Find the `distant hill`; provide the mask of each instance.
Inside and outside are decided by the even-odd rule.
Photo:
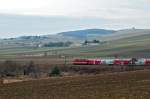
[[[61,42],[66,41],[79,41],[79,42],[83,41],[87,39],[91,39],[94,40],[92,39],[105,40],[110,41],[120,39],[132,37],[139,36],[145,34],[150,34],[150,29],[127,29],[115,31],[115,30],[98,29],[84,29],[86,30],[81,30],[71,31],[63,32],[51,35],[34,36],[23,36],[16,38],[14,38],[6,39],[10,41],[10,40],[14,41],[15,40],[28,40],[29,43],[30,40],[35,41],[33,40],[37,41],[37,40],[42,42],[43,41],[52,41],[50,42],[54,41],[55,42],[60,41],[58,42],[63,41]],[[0,40],[5,40],[3,39],[2,39]]]
[[[134,39],[134,37],[146,34],[150,34],[150,29],[122,29],[124,30],[119,30],[114,33],[107,35],[101,36],[97,36],[96,38],[101,40],[105,40],[109,41],[121,39],[133,37]]]
[[[117,31],[112,30],[98,29],[88,29],[84,30],[70,31],[66,32],[58,33],[58,35],[67,36],[78,38],[85,39],[89,36],[95,36],[106,35],[111,34]]]
[[[37,36],[22,36],[17,38],[13,38],[13,40],[30,40],[28,41],[32,40],[33,42],[33,40],[52,41],[56,42],[59,41],[59,42],[62,41],[78,41],[76,40],[80,41],[84,40],[88,38],[100,36],[109,35],[114,34],[112,33],[117,32],[113,30],[97,29],[86,29],[84,30],[71,31],[63,32],[51,35]],[[12,38],[11,39],[12,41]]]

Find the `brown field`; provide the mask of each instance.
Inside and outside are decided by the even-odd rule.
[[[118,73],[113,73],[97,75],[81,76],[70,77],[50,78],[41,80],[22,82],[18,83],[14,83],[2,85],[0,85],[0,99],[150,99],[150,70],[143,70],[141,71],[128,72]]]

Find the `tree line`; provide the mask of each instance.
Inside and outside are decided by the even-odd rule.
[[[1,63],[0,64],[0,76],[1,78],[6,77],[16,77],[22,75],[31,77],[38,78],[41,74],[41,69],[33,62],[35,61],[31,61],[26,64],[23,64],[15,61],[7,60]],[[61,72],[59,68],[57,67],[53,67],[51,70],[50,68],[48,73],[47,71],[48,76],[60,76],[61,74]]]

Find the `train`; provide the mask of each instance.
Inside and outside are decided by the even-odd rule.
[[[149,65],[150,67],[150,59],[144,58],[138,58],[140,59],[134,58],[116,58],[112,59],[74,59],[73,62],[74,65],[144,65],[142,66],[146,65]]]

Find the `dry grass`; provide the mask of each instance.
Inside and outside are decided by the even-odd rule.
[[[0,85],[0,99],[150,99],[150,70],[144,70],[142,71],[128,72],[120,73],[104,74],[100,75],[86,76],[66,77],[62,78],[51,78],[43,80],[31,81],[23,82],[19,83],[15,83],[3,85]]]

